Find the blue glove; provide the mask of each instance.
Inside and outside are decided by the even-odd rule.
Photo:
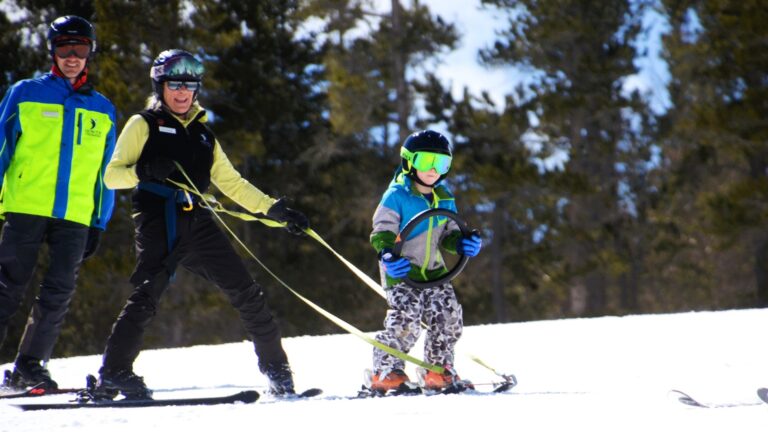
[[[457,247],[457,252],[462,255],[473,257],[477,255],[480,251],[482,247],[482,239],[478,234],[474,233],[468,237],[462,237],[459,241]]]
[[[399,279],[405,277],[410,270],[411,264],[408,259],[401,257],[396,257],[391,254],[391,252],[385,250],[381,255],[381,261],[385,269],[385,271],[390,277]]]

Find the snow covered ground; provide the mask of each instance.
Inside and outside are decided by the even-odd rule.
[[[478,383],[493,381],[495,375],[469,359],[474,354],[499,371],[516,374],[520,384],[509,394],[397,397],[381,399],[348,400],[337,397],[354,395],[360,386],[363,369],[370,367],[370,346],[353,335],[287,338],[284,343],[292,361],[297,388],[322,387],[326,393],[316,399],[270,403],[268,396],[251,405],[48,411],[23,412],[10,405],[14,402],[63,401],[72,396],[60,395],[34,399],[0,401],[0,432],[83,431],[293,431],[304,430],[353,431],[458,431],[491,429],[497,431],[768,431],[768,405],[758,403],[755,388],[768,385],[768,310],[733,311],[560,320],[468,327],[459,345],[456,368],[461,375]],[[258,373],[250,342],[142,352],[135,369],[156,392],[157,399],[193,395],[222,395],[248,388],[264,391],[265,379]],[[85,374],[98,370],[99,356],[53,359],[48,366],[62,387],[83,386]],[[708,409],[689,407],[675,401],[668,396],[669,389],[682,389],[700,400],[718,403],[744,402],[753,404],[741,407]]]

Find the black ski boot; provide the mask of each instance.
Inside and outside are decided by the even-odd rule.
[[[123,394],[126,399],[151,399],[152,391],[148,389],[142,377],[138,376],[130,369],[124,369],[114,370],[102,368],[92,396],[96,399],[112,399],[117,396],[118,392]]]
[[[269,364],[263,369],[263,373],[269,378],[269,386],[268,393],[278,396],[293,395],[295,392],[291,369],[287,363],[278,363],[274,364]]]
[[[19,355],[16,360],[14,370],[7,379],[7,386],[12,388],[21,389],[25,389],[29,387],[36,387],[48,390],[54,390],[58,388],[58,385],[52,378],[49,371],[42,365],[40,360],[31,356]]]

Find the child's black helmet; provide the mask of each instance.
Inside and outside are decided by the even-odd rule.
[[[438,153],[452,156],[449,140],[446,137],[439,133],[431,130],[422,130],[414,133],[408,136],[405,140],[402,147],[412,153],[419,151],[424,151]]]

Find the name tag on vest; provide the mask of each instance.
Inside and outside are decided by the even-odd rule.
[[[162,126],[159,126],[158,129],[160,132],[172,134],[176,134],[176,129],[174,128]]]

